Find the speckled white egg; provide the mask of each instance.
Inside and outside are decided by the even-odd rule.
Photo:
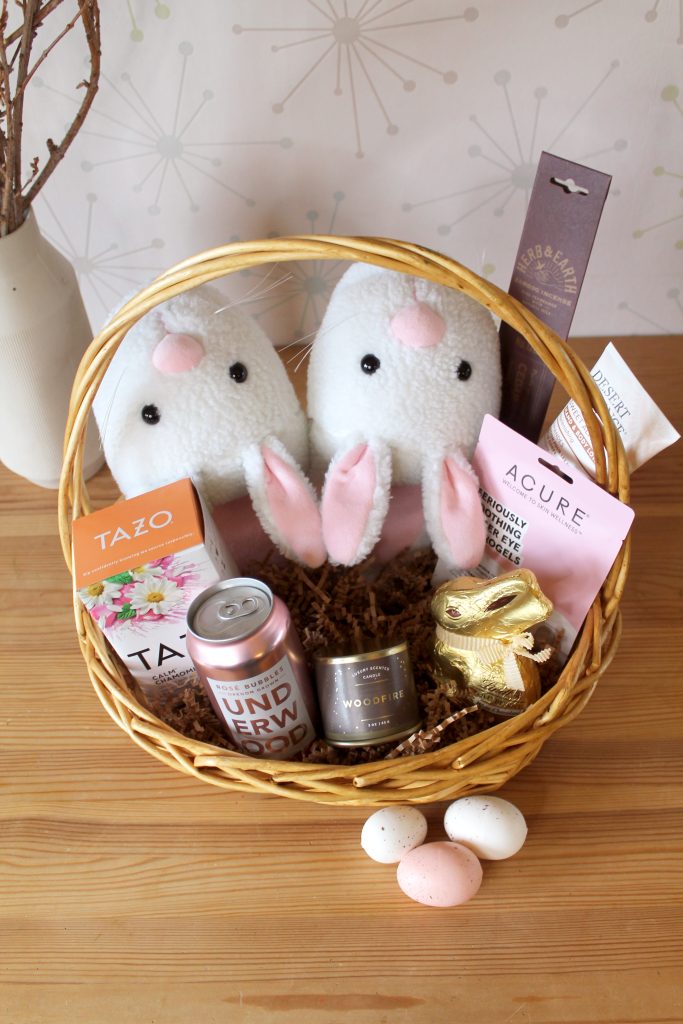
[[[425,816],[416,807],[400,805],[382,808],[371,815],[364,824],[361,835],[361,846],[368,856],[377,862],[386,864],[397,863],[409,851],[423,843],[427,833],[427,822]]]
[[[427,906],[440,907],[452,907],[466,902],[478,893],[482,880],[483,872],[478,858],[465,846],[457,843],[441,841],[425,844],[407,853],[400,861],[397,871],[397,880],[400,888],[408,897]]]
[[[444,827],[451,840],[465,845],[480,858],[486,860],[501,860],[512,856],[520,850],[527,836],[527,825],[522,813],[510,802],[499,797],[485,795],[465,797],[457,800],[447,808],[444,818]]]

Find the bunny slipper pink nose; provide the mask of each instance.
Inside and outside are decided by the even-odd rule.
[[[391,332],[400,343],[412,348],[421,348],[434,347],[440,342],[445,332],[445,324],[443,319],[432,307],[422,302],[416,302],[396,313],[390,323]]]
[[[198,339],[188,334],[170,333],[164,336],[154,349],[152,356],[152,362],[155,368],[164,373],[170,374],[183,373],[196,367],[201,361],[205,354],[204,346]]]

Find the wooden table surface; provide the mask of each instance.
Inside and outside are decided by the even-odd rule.
[[[582,715],[547,742],[538,759],[500,791],[522,809],[529,823],[528,843],[513,860],[487,863],[481,892],[465,907],[434,911],[409,902],[397,888],[394,868],[369,862],[359,848],[360,826],[369,812],[224,792],[168,769],[133,744],[110,720],[91,689],[72,626],[69,582],[57,539],[55,496],[1,470],[1,623],[2,649],[0,835],[0,1019],[3,1024],[285,1022],[372,1024],[462,1022],[676,1023],[683,1020],[683,715],[681,585],[683,573],[683,444],[677,444],[640,469],[632,481],[633,564],[623,604],[624,636],[617,656]],[[617,344],[631,366],[680,431],[683,423],[683,338],[628,338]],[[105,470],[92,483],[91,494],[103,503],[116,494]],[[427,808],[431,838],[442,838],[443,804]],[[590,366],[606,342],[594,338],[576,344]]]

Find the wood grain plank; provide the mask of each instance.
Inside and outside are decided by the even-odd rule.
[[[0,1018],[4,1024],[112,1024],[130,1020],[152,1024],[300,1022],[316,1024],[433,1024],[442,1020],[552,1024],[679,1024],[683,1017],[680,958],[683,952],[683,707],[681,699],[683,540],[683,446],[677,444],[633,476],[633,565],[622,606],[624,631],[619,652],[582,715],[550,738],[534,762],[506,785],[503,795],[523,808],[530,836],[517,858],[485,865],[485,881],[476,899],[464,907],[435,912],[409,903],[396,887],[393,869],[368,862],[358,845],[365,812],[215,790],[152,759],[111,722],[90,686],[75,638],[68,577],[57,538],[56,497],[0,470]],[[683,423],[683,339],[678,338],[620,339],[624,357],[679,429]],[[90,485],[96,505],[114,501],[117,491],[105,470]],[[443,802],[428,807],[429,838],[442,838]],[[604,338],[576,343],[590,366],[604,346]]]
[[[133,984],[106,979],[94,987],[65,982],[55,985],[41,983],[40,978],[12,987],[8,1008],[10,1024],[61,1024],[61,1020],[100,1021],[104,1007],[114,1020],[139,1021],[140,1006],[149,1007],[149,1021],[182,1024],[195,1020],[207,1024],[236,1020],[243,1024],[272,1024],[272,1020],[321,1022],[349,1020],[356,1024],[412,1024],[416,1021],[476,1021],[480,1024],[530,1024],[595,1024],[596,1019],[607,1024],[680,1024],[682,1003],[675,995],[678,979],[676,968],[659,968],[656,980],[665,997],[656,1007],[648,990],[650,972],[646,969],[634,969],[626,986],[620,970],[605,970],[545,973],[536,977],[502,973],[494,969],[495,984],[484,972],[480,978],[445,978],[429,972],[418,987],[413,977],[377,978],[351,985],[341,978],[286,980],[266,987],[262,981],[233,984],[207,981],[199,977],[181,984],[170,979],[162,988],[140,975]]]

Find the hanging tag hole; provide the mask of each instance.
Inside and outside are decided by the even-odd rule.
[[[538,462],[545,468],[551,471],[568,483],[573,485],[573,480],[570,476],[557,466],[540,457],[539,456]]]
[[[589,195],[589,190],[579,185],[570,177],[566,179],[562,179],[557,177],[552,177],[549,181],[553,184],[563,188],[566,194]]]

